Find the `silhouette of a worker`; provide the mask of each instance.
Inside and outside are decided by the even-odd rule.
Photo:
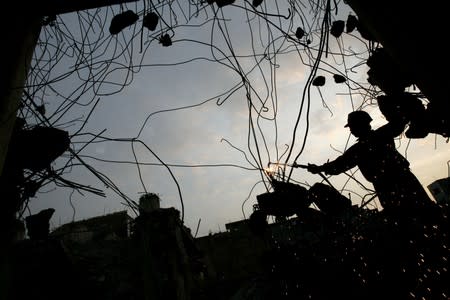
[[[396,149],[394,138],[403,132],[405,126],[405,122],[390,122],[375,130],[372,129],[370,123],[372,119],[368,113],[364,111],[353,111],[348,116],[348,123],[344,126],[349,128],[351,133],[359,140],[340,156],[334,160],[319,166],[314,164],[308,164],[307,170],[314,174],[321,172],[330,175],[337,175],[350,169],[357,166],[365,178],[373,184],[379,200],[386,213],[414,215],[420,214],[422,208],[428,208],[434,204],[427,194],[420,182],[410,170],[408,161]]]

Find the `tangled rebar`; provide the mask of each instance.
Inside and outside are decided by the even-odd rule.
[[[342,84],[348,92],[339,94],[355,109],[375,105],[373,101],[382,91],[365,80],[366,61],[377,42],[365,38],[356,25],[357,19],[343,1],[189,1],[185,2],[168,0],[156,2],[145,0],[53,16],[46,16],[43,20],[41,32],[35,51],[18,116],[26,122],[26,129],[41,126],[63,129],[69,132],[70,148],[48,168],[36,172],[25,170],[24,186],[31,182],[38,183],[40,189],[52,184],[78,191],[104,195],[102,189],[64,179],[77,168],[93,175],[105,187],[111,190],[124,200],[126,205],[136,211],[138,204],[98,167],[98,163],[135,165],[143,192],[148,192],[143,168],[164,166],[176,184],[181,204],[182,220],[184,216],[183,193],[171,168],[232,167],[259,172],[261,181],[267,191],[271,189],[270,181],[264,169],[271,162],[280,162],[280,180],[290,181],[293,173],[284,166],[299,161],[307,145],[312,108],[321,105],[333,115],[333,110],[323,88],[335,84]],[[243,155],[245,163],[187,163],[166,162],[146,135],[151,129],[150,121],[158,115],[196,109],[214,102],[218,108],[232,102],[245,103],[247,114],[246,145],[237,145],[233,140],[223,137],[222,141]],[[215,94],[201,99],[184,99],[184,103],[149,110],[135,134],[129,133],[126,138],[106,135],[107,128],[95,128],[95,112],[108,106],[108,99],[125,91],[140,74],[151,71],[156,73],[163,69],[180,69],[198,63],[204,64],[229,77]],[[291,139],[279,138],[280,80],[280,64],[286,65],[288,57],[301,63],[306,80],[296,87],[300,95],[294,104],[296,108],[295,121],[289,128]],[[129,145],[130,156],[105,159],[96,155],[91,146],[122,147],[118,145]],[[27,208],[29,194],[23,200],[22,212]],[[150,161],[140,158],[149,154],[155,159]],[[178,83],[168,80],[167,84],[173,86]]]

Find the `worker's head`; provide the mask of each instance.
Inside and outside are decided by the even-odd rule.
[[[364,111],[354,111],[348,114],[347,124],[344,126],[349,128],[351,132],[354,136],[359,137],[364,133],[370,131],[371,128],[370,123],[372,119],[368,113]]]

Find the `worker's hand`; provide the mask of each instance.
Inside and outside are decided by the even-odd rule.
[[[307,166],[302,164],[299,164],[295,162],[289,166],[293,167],[291,168],[307,168]]]
[[[308,162],[307,169],[308,171],[313,174],[316,174],[321,172],[321,167],[317,165],[313,164],[309,164]]]

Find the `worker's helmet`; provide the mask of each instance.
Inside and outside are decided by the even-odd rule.
[[[366,112],[364,111],[354,111],[348,114],[348,119],[347,124],[343,127],[348,127],[364,125],[369,125],[372,120],[371,116]]]

